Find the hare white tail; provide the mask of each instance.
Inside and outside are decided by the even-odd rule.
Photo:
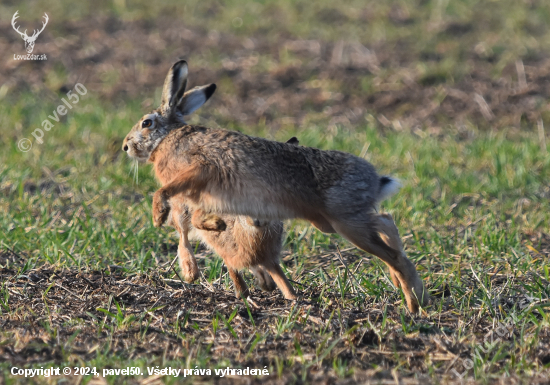
[[[392,196],[398,192],[402,185],[397,179],[387,176],[381,176],[380,179],[378,202],[382,202],[383,200],[387,199]]]

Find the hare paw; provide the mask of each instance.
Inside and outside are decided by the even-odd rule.
[[[212,214],[207,214],[199,210],[197,210],[193,216],[192,221],[193,226],[198,229],[208,231],[216,231],[220,232],[226,230],[227,226],[225,222],[222,218],[215,214],[211,213]]]
[[[180,266],[183,277],[186,282],[191,284],[200,278],[200,276],[197,264],[194,260],[188,261],[181,261],[180,259]]]
[[[155,227],[161,227],[166,221],[170,212],[170,208],[168,200],[167,201],[160,189],[154,194],[153,201],[153,223]]]

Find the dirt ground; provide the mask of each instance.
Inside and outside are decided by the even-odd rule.
[[[189,285],[168,277],[171,271],[168,265],[149,275],[124,275],[114,266],[102,271],[53,270],[46,268],[29,271],[18,275],[15,270],[0,269],[0,277],[10,295],[10,307],[16,311],[0,320],[0,328],[12,336],[0,346],[0,359],[16,365],[46,362],[62,362],[68,357],[81,362],[94,358],[100,342],[110,339],[110,348],[115,355],[135,359],[155,355],[167,360],[183,361],[190,355],[200,357],[201,346],[209,345],[207,363],[227,359],[244,367],[267,367],[278,359],[295,356],[297,341],[301,350],[301,364],[312,362],[319,354],[320,346],[327,350],[325,358],[339,357],[355,367],[353,376],[343,379],[336,378],[330,367],[313,365],[306,369],[297,362],[294,372],[310,382],[347,384],[367,380],[382,384],[406,384],[433,383],[427,373],[434,371],[447,383],[462,383],[453,372],[464,373],[460,363],[472,357],[468,344],[453,342],[444,335],[461,327],[464,322],[447,299],[454,288],[449,287],[431,294],[440,298],[442,308],[437,321],[414,315],[415,331],[404,334],[399,326],[381,337],[369,326],[394,321],[396,325],[400,324],[403,312],[398,296],[393,294],[383,305],[367,303],[356,308],[341,305],[342,299],[317,288],[305,286],[295,282],[303,295],[298,303],[287,302],[276,292],[267,294],[253,289],[247,306],[228,292],[209,284]],[[493,288],[502,292],[500,300],[506,311],[519,303],[521,307],[532,306],[533,299],[512,294],[524,285],[537,285],[538,277],[526,276],[509,284],[508,279],[494,273],[491,284]],[[339,259],[336,252],[310,258],[312,263],[319,268],[341,261],[347,264],[358,257],[344,251]],[[542,365],[550,364],[550,336],[546,330],[540,335],[535,360]],[[484,317],[470,320],[472,330],[483,344],[483,336],[495,329]],[[294,332],[275,337],[280,316],[295,323]],[[504,324],[504,330],[499,335],[503,342],[520,337],[520,331]],[[214,314],[219,314],[220,324],[229,319],[233,328],[213,333],[212,327]],[[405,356],[410,369],[402,373],[379,368],[396,366]],[[283,383],[292,378],[286,369],[278,380],[255,380],[251,383]],[[252,340],[268,331],[271,336],[257,344],[254,353],[250,353]],[[140,328],[129,327],[128,316],[146,319]],[[329,307],[320,307],[317,300],[321,296],[332,296]],[[21,256],[4,251],[1,257],[17,263]],[[513,377],[500,379],[498,383],[526,383]],[[530,378],[530,384],[548,383],[547,378]],[[327,331],[337,338],[329,346],[325,338]],[[68,351],[63,349],[60,341],[70,340]],[[234,336],[247,343],[236,344]],[[123,314],[118,314],[117,305],[124,309]],[[108,328],[114,324],[118,325],[114,332]],[[199,264],[205,256],[198,253]],[[177,337],[178,333],[186,336],[184,340]],[[286,257],[286,263],[292,265],[292,261]],[[378,369],[372,369],[373,364],[379,365]],[[220,382],[236,380],[229,378]],[[98,309],[109,311],[110,315]]]

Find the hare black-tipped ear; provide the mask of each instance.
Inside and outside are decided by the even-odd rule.
[[[163,88],[161,105],[161,109],[165,112],[171,111],[178,103],[184,94],[187,85],[188,67],[186,60],[180,60],[173,65],[169,71],[166,77]]]
[[[212,96],[215,91],[217,86],[213,84],[197,87],[196,87],[186,92],[178,105],[179,109],[183,115],[188,115],[194,112],[200,107]]]

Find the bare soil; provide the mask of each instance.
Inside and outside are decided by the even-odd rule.
[[[109,339],[111,352],[118,357],[134,359],[161,355],[164,359],[184,362],[188,354],[200,356],[200,351],[207,352],[207,368],[226,358],[235,366],[248,367],[275,366],[276,360],[294,357],[298,360],[293,369],[284,371],[280,379],[266,382],[285,383],[294,374],[316,383],[352,383],[368,379],[390,384],[398,376],[402,384],[431,383],[428,372],[433,370],[450,383],[458,381],[452,370],[463,374],[462,361],[472,358],[471,341],[456,341],[445,336],[464,326],[464,320],[454,311],[448,297],[459,294],[450,286],[431,294],[441,299],[442,311],[437,314],[437,320],[408,314],[396,294],[378,303],[365,303],[358,307],[343,306],[341,297],[332,296],[329,307],[318,307],[316,299],[338,291],[294,283],[302,295],[298,303],[284,300],[278,292],[268,293],[253,290],[247,305],[231,293],[209,284],[189,285],[170,278],[160,270],[150,275],[126,275],[114,266],[102,271],[56,270],[46,267],[21,274],[9,269],[0,269],[0,276],[9,294],[10,308],[16,310],[0,318],[0,327],[6,339],[0,347],[0,359],[15,365],[48,362],[62,362],[68,357],[85,361],[95,357],[97,346]],[[522,286],[536,284],[540,278],[526,276],[510,285],[507,278],[494,273],[491,284],[494,290],[504,290],[500,300],[507,311],[519,303],[521,307],[533,306],[533,299],[521,294]],[[550,363],[550,336],[544,330],[539,336],[539,344],[536,355],[528,358],[543,365]],[[468,321],[468,327],[475,333],[478,344],[483,344],[485,337],[496,327],[481,317]],[[348,361],[355,369],[354,376],[339,380],[330,368],[335,357]],[[313,258],[317,267],[341,261],[346,264],[357,257],[348,252],[340,259],[335,252]],[[291,321],[296,323],[291,332],[284,332],[277,336],[277,323],[291,315]],[[520,336],[520,331],[509,325],[504,333],[498,333],[504,343]],[[385,316],[392,326],[387,334],[380,337],[373,328],[381,328]],[[131,315],[143,320],[140,327],[126,326],[124,319]],[[414,330],[406,334],[400,328],[402,316],[408,318]],[[409,368],[398,373],[390,369],[405,358]],[[255,337],[269,333],[269,337],[258,344],[252,354],[250,350]],[[240,343],[221,320],[230,318],[235,309],[236,313],[230,324]],[[212,325],[216,313],[221,321],[219,329],[214,335]],[[117,302],[123,315],[118,319],[98,309],[105,309],[117,315]],[[321,364],[303,367],[321,355]],[[7,251],[2,253],[3,258],[18,259]],[[534,378],[529,380],[532,384],[548,381]],[[522,383],[513,377],[503,383]],[[298,343],[302,353],[299,358],[295,350]],[[371,369],[374,362],[381,367],[376,370]],[[333,336],[327,341],[327,333]]]

